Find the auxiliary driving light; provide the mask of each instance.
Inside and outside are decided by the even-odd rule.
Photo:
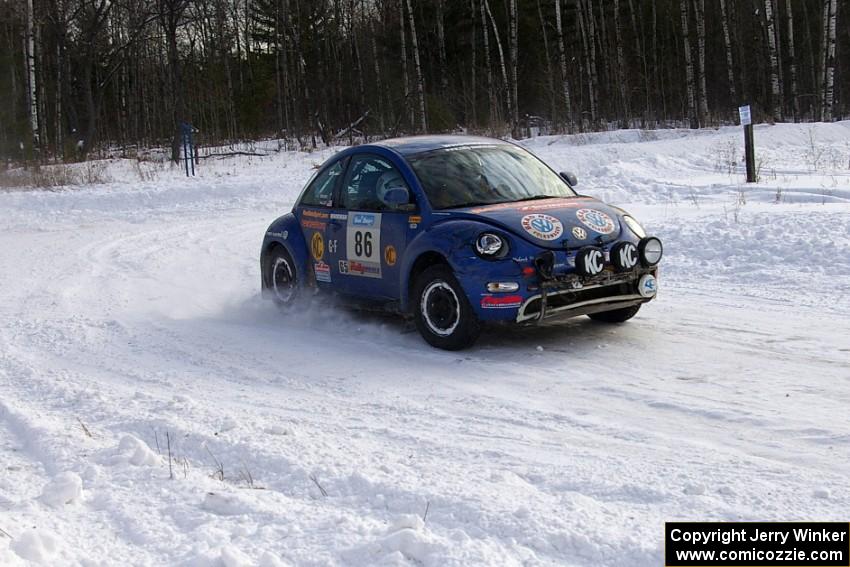
[[[604,253],[602,249],[598,247],[584,247],[577,253],[575,261],[576,270],[580,275],[589,276],[595,276],[599,274],[603,271],[605,266],[604,257]]]
[[[639,253],[637,247],[630,242],[620,242],[612,248],[610,256],[613,263],[619,271],[628,271],[635,267],[639,261]]]
[[[655,237],[644,237],[639,243],[638,248],[642,264],[647,267],[651,267],[657,265],[661,260],[663,253],[663,245],[659,239]]]

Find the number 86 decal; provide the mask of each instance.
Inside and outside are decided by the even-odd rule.
[[[355,255],[358,257],[364,257],[371,258],[373,253],[372,233],[364,231],[355,231],[354,235],[355,249]]]

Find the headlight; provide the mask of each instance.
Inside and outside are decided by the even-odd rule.
[[[646,237],[646,233],[642,226],[632,217],[628,215],[624,215],[623,220],[628,227],[638,238],[642,238]]]
[[[476,250],[481,257],[494,258],[499,258],[505,255],[507,251],[507,245],[503,238],[493,233],[482,233],[477,239],[475,245]]]
[[[643,237],[639,244],[638,248],[640,255],[641,261],[645,266],[650,267],[657,265],[661,260],[663,253],[663,247],[661,241],[655,237]]]

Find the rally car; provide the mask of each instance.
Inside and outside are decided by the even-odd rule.
[[[556,172],[521,146],[495,139],[461,136],[423,136],[393,139],[349,148],[334,155],[315,172],[290,212],[274,221],[266,231],[261,250],[262,294],[287,309],[308,294],[333,293],[352,302],[396,311],[411,316],[424,339],[435,347],[457,351],[474,343],[484,323],[501,322],[529,325],[554,318],[588,315],[594,320],[617,323],[630,319],[657,293],[657,267],[664,251],[660,239],[647,235],[641,225],[624,211],[574,191],[575,175]]]

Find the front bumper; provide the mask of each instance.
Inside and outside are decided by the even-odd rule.
[[[655,296],[646,297],[638,292],[638,284],[642,276],[649,274],[657,277],[657,268],[645,268],[621,274],[608,273],[589,279],[573,275],[547,280],[540,285],[539,292],[524,301],[517,310],[516,323],[534,323],[555,318],[565,318],[630,307],[651,301]]]

